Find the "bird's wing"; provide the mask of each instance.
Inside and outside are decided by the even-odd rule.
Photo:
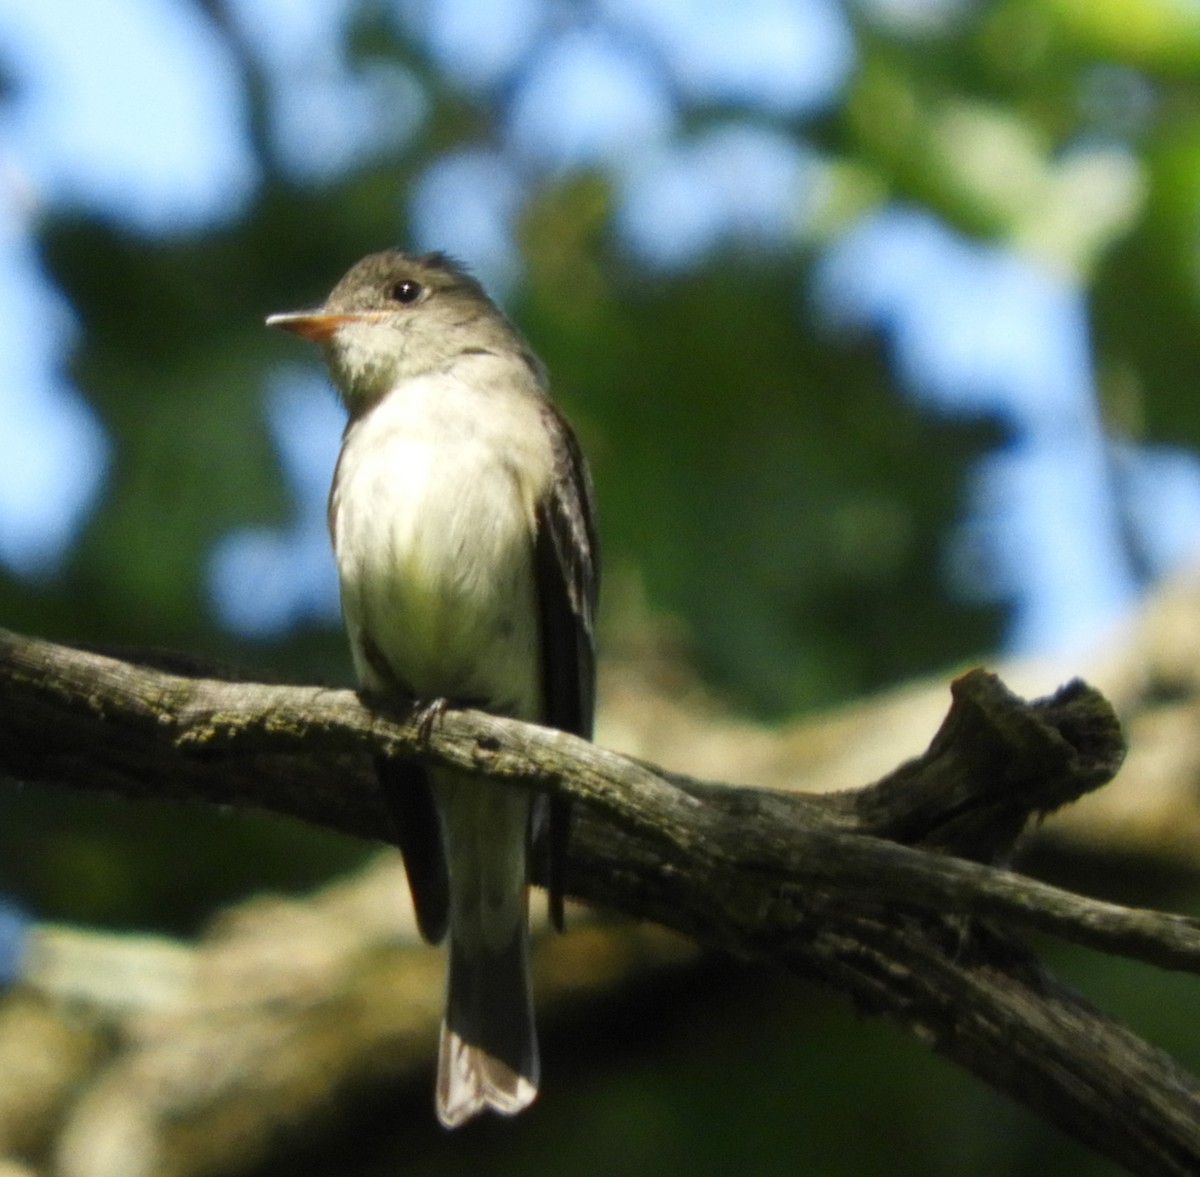
[[[599,560],[591,479],[579,445],[568,423],[547,403],[547,427],[554,443],[555,472],[548,492],[537,505],[537,532],[535,542],[535,574],[538,600],[544,724],[587,738],[591,738],[595,692],[594,619],[599,583]],[[562,798],[553,798],[550,803],[546,833],[548,887],[552,921],[561,929],[569,808]]]
[[[429,775],[420,765],[380,756],[375,757],[377,777],[390,823],[393,843],[401,850],[419,929],[423,938],[431,944],[439,944],[446,934],[449,920],[449,877],[441,831]]]

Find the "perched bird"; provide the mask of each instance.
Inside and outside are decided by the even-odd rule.
[[[591,734],[594,692],[593,617],[599,580],[590,473],[572,430],[550,401],[544,369],[512,324],[464,269],[442,253],[417,256],[386,250],[354,264],[318,309],[269,316],[267,322],[319,343],[349,415],[330,495],[328,518],[340,581],[342,607],[359,682],[367,692],[435,708],[450,703],[544,724],[585,737]],[[379,771],[424,936],[435,943],[449,932],[447,995],[440,1040],[436,1103],[440,1122],[453,1128],[489,1107],[505,1115],[520,1111],[536,1097],[539,1069],[528,967],[527,886],[531,845],[546,846],[552,913],[560,925],[567,812],[560,801],[546,805],[521,791],[451,772],[383,761]]]

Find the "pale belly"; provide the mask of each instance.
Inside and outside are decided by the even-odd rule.
[[[342,461],[332,518],[343,607],[360,681],[378,690],[400,689],[420,700],[442,699],[536,720],[541,712],[538,637],[532,565],[532,506],[523,495],[511,465],[473,436],[432,445],[421,438],[394,431],[382,437],[350,439]],[[391,682],[381,672],[380,657],[385,661]]]

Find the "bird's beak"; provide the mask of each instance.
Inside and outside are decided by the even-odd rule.
[[[317,343],[327,343],[340,326],[353,322],[371,322],[381,317],[375,312],[330,312],[319,310],[279,313],[267,316],[266,325],[283,329]]]

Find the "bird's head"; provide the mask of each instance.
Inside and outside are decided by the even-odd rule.
[[[285,329],[322,345],[332,377],[350,411],[363,411],[404,380],[443,368],[465,353],[510,347],[517,334],[477,281],[464,268],[444,254],[409,255],[395,250],[372,254],[359,261],[340,280],[322,305],[310,310],[270,315],[266,324]]]

